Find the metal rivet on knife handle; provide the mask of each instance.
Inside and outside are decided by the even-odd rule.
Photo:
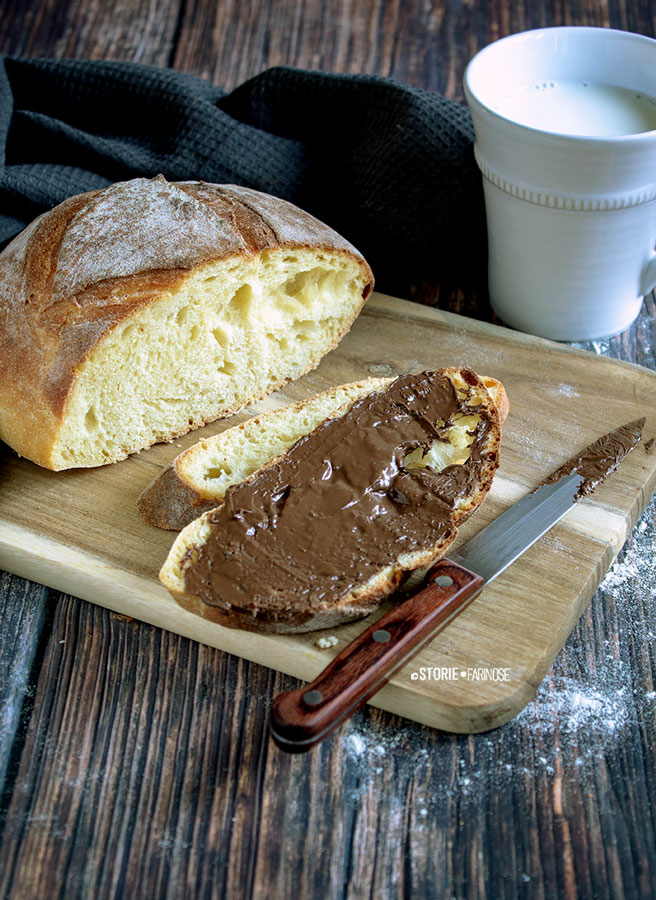
[[[433,583],[441,587],[447,587],[453,585],[453,579],[449,576],[445,575],[441,575],[433,579]]]
[[[390,632],[384,629],[379,629],[372,634],[373,640],[379,643],[384,643],[389,641],[391,637]]]
[[[303,696],[303,700],[307,705],[312,706],[316,706],[323,700],[323,696],[320,691],[315,690],[311,690],[306,692]]]

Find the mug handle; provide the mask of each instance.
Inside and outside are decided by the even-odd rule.
[[[650,293],[656,286],[656,251],[653,251],[642,273],[640,287],[640,296],[644,296]]]

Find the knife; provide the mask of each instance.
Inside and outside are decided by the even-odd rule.
[[[429,571],[421,587],[412,595],[364,631],[350,644],[308,685],[279,695],[274,702],[270,722],[271,737],[280,748],[289,752],[304,752],[321,741],[360,707],[474,600],[485,586],[493,581],[568,512],[573,505],[593,491],[619,464],[641,439],[645,419],[641,418],[609,432],[562,465],[534,490],[522,498],[447,558],[439,560]]]

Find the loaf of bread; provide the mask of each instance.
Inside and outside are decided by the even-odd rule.
[[[225,491],[224,502],[187,525],[178,535],[159,575],[164,585],[183,607],[218,624],[264,632],[291,633],[330,627],[370,613],[412,570],[429,566],[443,555],[456,537],[460,523],[476,509],[489,491],[498,463],[500,413],[483,381],[469,369],[451,368],[348,386],[316,398],[314,415],[322,415],[332,402],[347,401],[273,460]],[[276,428],[263,427],[265,436],[283,434],[282,423],[289,420],[285,443],[298,433],[309,407],[296,405],[284,413],[262,417],[254,427],[258,431],[274,415],[278,415]],[[266,448],[269,455],[278,447],[273,439]],[[260,460],[246,461],[245,471]]]
[[[196,443],[175,457],[144,490],[138,501],[139,510],[147,522],[160,528],[180,530],[203,513],[215,508],[223,501],[227,489],[252,475],[290,448],[294,442],[317,427],[325,418],[343,415],[355,401],[374,391],[383,389],[391,384],[394,378],[370,378],[361,381],[339,386],[289,406],[261,414]],[[499,381],[489,376],[480,376],[496,407],[502,424],[508,414],[509,406],[505,389]],[[451,444],[434,444],[431,454],[432,461],[446,465],[449,459],[457,459],[458,447]],[[456,429],[454,438],[463,434]]]
[[[288,202],[241,187],[197,182],[169,183],[161,176],[151,180],[140,178],[70,198],[32,223],[0,255],[0,438],[22,455],[52,470],[105,464],[229,414],[311,369],[346,333],[372,288],[372,271],[358,252],[335,232]]]

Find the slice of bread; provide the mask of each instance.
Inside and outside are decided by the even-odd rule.
[[[144,490],[138,501],[139,509],[146,521],[160,528],[180,530],[203,513],[213,509],[223,501],[227,489],[249,477],[286,451],[300,438],[311,431],[327,418],[344,414],[355,401],[374,391],[383,389],[393,382],[394,378],[370,378],[361,381],[339,386],[289,406],[262,414],[198,442],[173,459]],[[489,376],[480,376],[498,411],[501,423],[505,420],[510,406],[503,384]],[[446,452],[443,445],[440,452]]]
[[[378,379],[345,386],[314,398],[314,417],[323,417],[316,429],[227,491],[224,503],[194,520],[177,536],[159,576],[163,584],[183,607],[221,625],[273,633],[295,633],[330,627],[369,614],[411,571],[429,566],[444,554],[458,533],[458,525],[480,505],[489,490],[497,467],[500,436],[500,413],[483,381],[468,369],[450,368],[394,380]],[[336,446],[355,432],[356,447],[368,447],[368,435],[357,433],[362,409],[383,410],[381,422],[403,449],[398,470],[406,496],[393,481],[382,501],[388,508],[365,522],[382,522],[382,534],[365,535],[354,556],[365,574],[353,576],[344,590],[343,572],[352,565],[347,543],[358,529],[344,528],[339,515],[379,489],[377,475],[362,494],[348,476],[332,484]],[[458,411],[436,421],[439,437],[406,443],[403,434],[394,432],[399,420],[385,410],[407,406],[386,399],[402,387],[413,401],[404,378],[428,379],[441,390],[448,388],[460,404]],[[273,453],[284,427],[288,444],[310,420],[307,404],[295,404],[286,410],[260,417],[251,427],[268,437],[267,423],[276,415],[265,455]],[[273,493],[273,507],[266,499],[264,519],[243,534],[257,536],[237,545],[225,536],[237,520],[246,522],[273,478],[276,484],[291,485],[278,507],[279,495]],[[322,535],[313,535],[314,519],[329,521],[329,543],[337,548],[337,556],[315,568],[314,554],[322,552]],[[295,506],[288,496],[305,498],[327,479],[328,483],[318,495],[325,508],[312,507],[308,518],[293,520]],[[412,541],[390,539],[389,525],[398,514],[400,524],[420,515],[420,526]],[[278,559],[274,524],[286,516],[299,554],[289,556],[289,541]],[[299,481],[298,455],[309,454],[314,473],[309,483]],[[212,548],[211,577],[195,588],[189,587],[208,560],[208,548]],[[225,447],[250,446],[238,425]],[[226,595],[214,590],[213,575],[232,579]],[[256,542],[261,534],[269,542],[265,565],[258,558]],[[507,403],[502,386],[488,380],[502,407]],[[389,470],[390,460],[374,460],[382,476]],[[376,571],[363,553],[367,547],[376,560]],[[435,495],[423,491],[427,483],[439,486]],[[291,576],[294,580],[294,590],[280,587]],[[248,460],[243,471],[253,466],[259,460]],[[247,583],[256,578],[254,591]]]
[[[326,225],[286,201],[242,187],[198,182],[168,183],[162,176],[152,179],[139,178],[70,198],[38,218],[0,253],[0,438],[24,457],[52,470],[103,465],[232,413],[312,369],[348,330],[373,286],[372,271],[358,251]]]

